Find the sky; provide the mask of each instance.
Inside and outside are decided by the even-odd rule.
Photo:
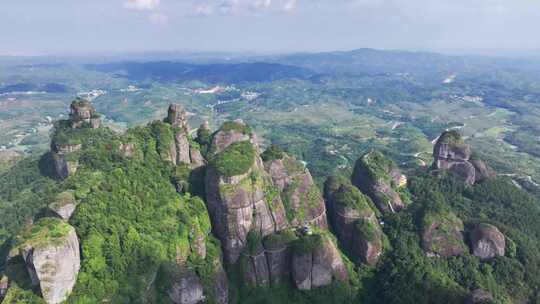
[[[106,52],[188,51],[278,53],[307,51],[311,52],[367,48],[433,51],[451,53],[533,53],[540,50],[540,0],[0,0],[0,55],[83,54]]]

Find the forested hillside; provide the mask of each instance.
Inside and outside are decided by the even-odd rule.
[[[205,122],[195,131],[189,126],[186,112],[181,105],[170,105],[166,118],[118,132],[106,127],[91,103],[77,98],[71,105],[69,118],[55,122],[49,153],[18,160],[0,173],[0,296],[3,304],[20,303],[447,303],[540,303],[540,200],[508,177],[498,175],[455,130],[446,131],[439,136],[433,147],[433,163],[428,167],[416,166],[408,176],[388,154],[374,150],[358,156],[351,174],[313,176],[302,161],[281,147],[273,145],[263,148],[254,130],[242,120],[228,121],[214,131]],[[321,189],[317,179],[326,181]]]

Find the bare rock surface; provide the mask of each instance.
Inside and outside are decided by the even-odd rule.
[[[343,281],[347,280],[348,274],[345,265],[337,248],[330,238],[322,235],[312,235],[304,237],[308,239],[300,240],[293,249],[292,264],[293,281],[299,290],[309,290],[329,285],[336,279]]]
[[[404,186],[402,181],[406,179],[394,162],[378,151],[372,151],[365,154],[357,160],[354,169],[353,174],[351,178],[352,184],[359,188],[362,192],[370,197],[381,212],[390,212],[394,213],[406,207],[398,192],[398,188]]]
[[[253,230],[264,236],[283,229],[288,226],[282,202],[278,195],[271,196],[272,181],[264,170],[262,162],[258,154],[258,147],[247,126],[236,122],[230,122],[224,124],[214,137],[211,148],[214,157],[224,152],[226,148],[236,142],[248,143],[254,151],[253,160],[248,160],[252,164],[245,172],[230,176],[226,176],[211,164],[208,166],[205,183],[208,207],[212,220],[214,231],[223,244],[225,262],[232,264],[236,262],[245,246],[248,233]],[[232,161],[225,158],[224,163]]]
[[[80,263],[79,242],[74,228],[66,223],[56,219],[47,219],[46,222],[40,221],[37,227],[34,228],[27,237],[21,248],[21,254],[26,264],[31,279],[33,284],[39,286],[42,295],[45,301],[49,304],[55,304],[63,302],[69,295],[75,284],[80,267]]]
[[[302,226],[306,225],[317,226],[324,229],[328,227],[327,220],[325,203],[319,189],[315,184],[309,170],[305,167],[303,163],[285,154],[282,158],[270,160],[264,163],[264,167],[271,177],[274,185],[279,189],[290,224],[294,226]]]
[[[329,177],[325,183],[325,197],[327,202],[332,224],[338,238],[343,247],[350,255],[353,261],[372,265],[376,264],[382,254],[383,246],[382,238],[383,234],[374,211],[370,206],[370,199],[364,195],[344,177]]]
[[[77,202],[74,195],[73,191],[64,191],[56,196],[55,200],[48,206],[51,211],[62,219],[65,220],[69,220],[71,217],[77,206]]]
[[[469,185],[485,180],[494,176],[495,172],[482,161],[474,157],[470,146],[465,143],[457,130],[450,130],[442,133],[437,140],[433,150],[434,162],[432,166],[433,170],[448,171],[460,177]]]
[[[171,301],[176,304],[195,304],[203,302],[205,298],[203,291],[203,287],[198,276],[194,272],[187,270],[183,270],[176,275],[167,292]]]
[[[472,253],[476,256],[483,260],[491,259],[497,256],[504,256],[505,252],[505,238],[504,234],[500,232],[498,228],[492,225],[482,223],[477,226],[471,233],[470,237],[472,249]]]

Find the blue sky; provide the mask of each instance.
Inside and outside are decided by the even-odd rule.
[[[272,53],[278,52],[343,50],[365,47],[388,49],[429,50],[434,51],[472,53],[524,53],[540,50],[538,31],[540,27],[540,1],[536,0],[90,0],[1,0],[0,5],[0,54],[28,55],[60,53],[131,52],[168,50],[187,51],[242,51]]]

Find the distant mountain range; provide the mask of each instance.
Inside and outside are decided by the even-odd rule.
[[[116,73],[117,76],[139,81],[149,79],[160,81],[183,81],[196,80],[214,83],[262,82],[293,78],[305,79],[315,74],[315,73],[305,68],[279,64],[275,63],[267,63],[257,62],[253,63],[213,64],[206,64],[202,65],[165,61],[158,62],[149,62],[145,63],[133,62],[114,63],[93,65],[86,65],[86,68],[103,72]]]

